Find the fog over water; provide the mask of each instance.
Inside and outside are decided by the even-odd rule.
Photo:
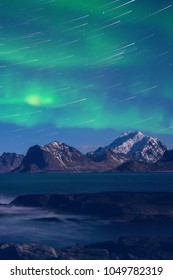
[[[173,236],[173,225],[168,223],[162,224],[154,223],[147,223],[139,224],[127,222],[128,223],[123,223],[111,222],[107,220],[101,220],[95,217],[88,216],[59,214],[54,212],[35,208],[16,207],[0,206],[0,243],[7,242],[21,243],[22,242],[40,243],[45,244],[59,248],[70,246],[77,244],[87,244],[97,242],[109,241],[113,240],[116,241],[119,237],[127,235],[150,236]]]
[[[173,225],[170,223],[144,223],[138,224],[130,222],[123,223],[113,222],[106,220],[102,220],[95,217],[78,215],[62,214],[51,211],[35,208],[17,207],[6,205],[19,195],[45,193],[88,193],[112,191],[153,191],[173,191],[172,185],[173,177],[173,173],[148,173],[144,174],[7,174],[0,174],[0,243],[7,242],[33,242],[45,244],[60,248],[74,245],[78,243],[83,244],[87,244],[97,242],[116,240],[120,237],[128,235],[149,236],[173,236]]]

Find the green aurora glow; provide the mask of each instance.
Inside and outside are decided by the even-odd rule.
[[[152,1],[147,0],[127,1],[86,1],[69,0],[36,1],[6,0],[1,6],[0,16],[1,20],[0,29],[0,123],[9,123],[24,127],[32,127],[42,124],[51,124],[58,128],[71,128],[75,127],[99,129],[110,128],[118,130],[132,129],[172,134],[173,130],[172,108],[173,104],[173,85],[172,81],[173,67],[173,32],[172,23],[173,9],[169,1]]]

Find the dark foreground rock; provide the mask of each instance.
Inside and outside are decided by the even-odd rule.
[[[156,259],[161,260],[173,260],[173,237],[167,238],[169,237],[161,237],[153,238],[155,237],[150,238],[144,237],[123,237],[118,240],[118,244],[117,244],[119,252],[119,255],[120,259],[128,259],[135,260],[133,259],[146,260],[152,260]]]
[[[58,256],[56,251],[54,248],[46,246],[47,245],[42,245],[34,243],[30,244],[25,243],[23,244],[16,244],[2,243],[4,244],[0,244],[0,259],[3,260],[34,260],[38,259],[41,260],[53,259],[57,259]]]
[[[161,260],[173,260],[173,238],[159,237],[155,238],[143,237],[120,237],[117,243],[113,242],[107,242],[97,243],[89,245],[77,245],[73,247],[65,249],[61,251],[63,256],[67,259],[76,259],[80,260],[84,259],[91,260],[122,260],[152,260],[156,259]]]
[[[34,243],[30,244],[12,244],[4,243],[0,245],[0,259],[3,260],[119,260],[152,260],[156,259],[161,260],[173,260],[173,238],[159,237],[155,238],[139,237],[121,237],[116,244],[114,241],[98,243],[87,245],[77,245],[63,249],[57,249],[43,245]]]
[[[96,216],[104,219],[104,218],[113,220],[118,221],[144,221],[144,220],[161,222],[164,221],[173,221],[173,193],[159,192],[161,193],[151,192],[138,193],[124,192],[107,192],[105,193],[83,194],[60,195],[62,194],[45,194],[23,195],[18,197],[9,204],[11,205],[25,207],[36,207],[49,209],[53,210],[57,213],[71,213]]]

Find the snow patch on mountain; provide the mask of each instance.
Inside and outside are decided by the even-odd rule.
[[[137,132],[128,132],[124,133],[112,143],[109,145],[105,147],[105,149],[110,150],[111,150],[115,153],[123,153],[128,154],[131,150],[133,147],[135,143],[137,143],[142,140],[145,136],[144,134],[139,131]]]

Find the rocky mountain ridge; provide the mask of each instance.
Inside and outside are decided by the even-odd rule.
[[[0,157],[0,173],[5,173],[11,171],[15,169],[19,166],[20,166],[21,163],[24,157],[24,155],[20,155],[15,153],[3,153]]]
[[[16,172],[40,172],[38,171],[47,172],[87,172],[96,170],[95,163],[91,162],[86,156],[76,149],[65,144],[56,141],[44,146],[35,145],[29,149],[20,166],[16,170]]]
[[[172,215],[173,211],[173,207],[172,203],[173,197],[173,193],[159,192],[160,193],[152,192],[133,192],[133,196],[131,192],[103,192],[99,193],[93,193],[71,194],[35,194],[21,195],[14,199],[8,206],[23,207],[36,207],[40,209],[48,209],[63,214],[70,213],[84,215],[92,215],[104,219],[108,219],[114,221],[128,222],[131,221],[142,221],[159,220],[161,224],[161,222],[168,220],[172,223],[173,217]]]
[[[36,145],[29,148],[27,153],[25,156],[12,153],[4,153],[0,158],[0,173],[9,172],[66,172],[137,172],[160,171],[173,171],[173,151],[167,149],[167,147],[161,143],[158,139],[153,136],[147,136],[139,131],[135,132],[128,132],[124,133],[109,145],[103,147],[99,147],[96,151],[88,153],[85,155],[76,149],[66,144],[55,141],[44,146]]]

